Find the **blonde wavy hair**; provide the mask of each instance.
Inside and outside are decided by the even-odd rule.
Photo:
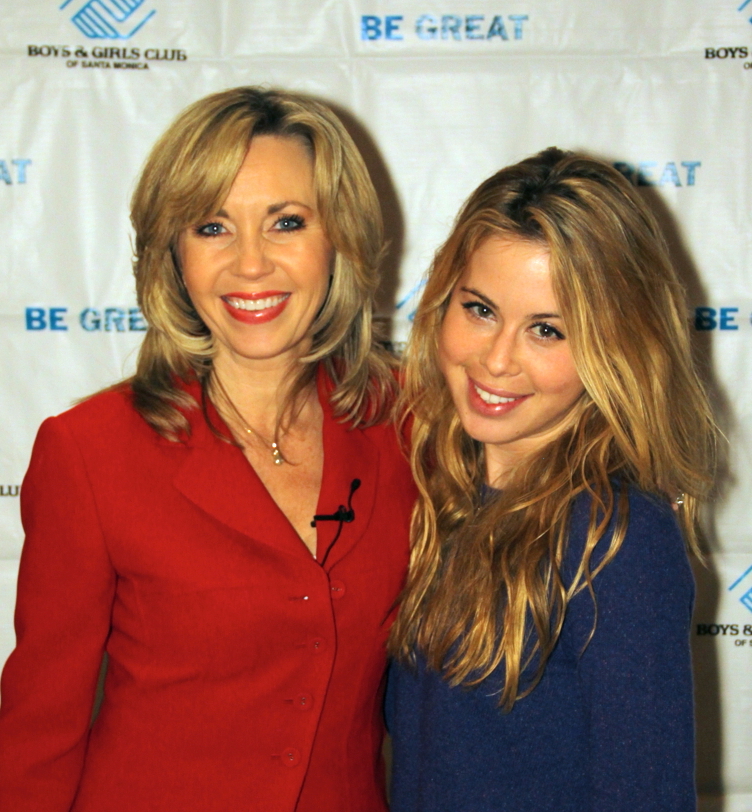
[[[312,383],[318,363],[324,365],[335,386],[330,399],[337,415],[356,424],[382,420],[395,385],[389,356],[374,340],[372,321],[373,303],[384,245],[381,212],[374,188],[360,153],[339,119],[326,105],[306,96],[278,90],[239,87],[210,95],[189,106],[175,120],[151,150],[132,198],[131,218],[135,233],[134,269],[138,302],[148,324],[131,385],[136,409],[161,435],[174,439],[189,426],[181,410],[196,405],[175,380],[197,377],[206,398],[215,349],[213,338],[193,306],[182,280],[177,253],[178,236],[184,229],[215,213],[224,201],[254,136],[269,135],[301,139],[311,152],[314,168],[314,187],[324,229],[334,251],[332,280],[327,300],[310,327],[311,346],[293,380],[284,415],[291,420],[297,396]]]
[[[687,544],[697,551],[696,507],[711,489],[717,431],[705,392],[691,360],[685,299],[656,221],[632,186],[612,167],[587,157],[551,148],[493,175],[474,191],[459,214],[451,234],[434,259],[407,349],[402,407],[413,419],[411,461],[420,496],[413,515],[411,565],[400,611],[390,637],[391,654],[410,661],[416,648],[453,684],[477,685],[503,663],[505,676],[498,703],[507,710],[536,686],[559,636],[569,600],[583,588],[593,593],[592,578],[617,555],[628,525],[627,485],[633,485],[664,501],[683,492],[679,515]],[[497,498],[483,499],[484,448],[464,432],[438,364],[438,336],[450,297],[473,252],[490,236],[527,241],[547,247],[554,292],[563,317],[573,358],[585,391],[563,433],[517,468]],[[591,508],[584,551],[572,584],[565,584],[561,573],[573,500],[581,493],[590,496]],[[591,567],[592,552],[611,524],[614,528],[606,554]]]

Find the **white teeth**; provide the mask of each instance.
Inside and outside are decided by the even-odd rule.
[[[247,311],[258,311],[270,308],[277,305],[287,298],[288,294],[282,294],[262,299],[251,300],[232,297],[225,297],[225,301],[233,307],[239,309]]]
[[[494,395],[476,386],[475,387],[476,391],[482,400],[487,403],[493,405],[512,402],[518,399],[517,397],[506,398]]]

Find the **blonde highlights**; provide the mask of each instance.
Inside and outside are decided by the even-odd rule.
[[[506,710],[535,687],[558,640],[570,598],[581,589],[592,590],[592,578],[617,554],[628,525],[627,486],[635,486],[663,501],[681,492],[686,495],[679,516],[688,545],[697,550],[696,510],[711,488],[716,431],[708,400],[691,361],[685,301],[657,223],[637,193],[617,171],[601,162],[552,148],[497,173],[482,184],[464,204],[449,238],[436,255],[416,317],[406,355],[403,407],[413,418],[411,460],[420,496],[413,515],[410,574],[389,645],[394,656],[409,660],[416,646],[452,684],[477,684],[503,664],[499,702]],[[483,447],[464,432],[439,368],[437,340],[450,295],[474,251],[490,236],[529,241],[547,247],[554,291],[564,322],[573,358],[585,391],[560,435],[512,473],[501,493],[485,496]],[[591,504],[587,536],[573,578],[562,575],[573,499],[586,493]],[[613,530],[606,554],[591,567],[591,554],[610,526]]]
[[[310,328],[311,349],[301,360],[290,388],[287,418],[294,412],[295,399],[312,381],[319,363],[323,364],[335,385],[331,398],[336,414],[356,424],[381,419],[394,386],[389,357],[373,339],[372,311],[383,247],[382,219],[378,200],[361,155],[337,116],[325,105],[304,95],[242,86],[217,93],[195,102],[180,114],[156,144],[148,158],[132,199],[131,217],[135,233],[134,269],[138,301],[148,325],[132,384],[136,409],[162,435],[174,438],[188,426],[179,409],[195,405],[175,381],[194,376],[206,387],[215,351],[213,338],[194,308],[182,281],[177,254],[178,237],[184,229],[215,213],[225,199],[254,135],[269,135],[300,139],[312,153],[314,186],[324,229],[334,251],[332,280],[328,298]]]

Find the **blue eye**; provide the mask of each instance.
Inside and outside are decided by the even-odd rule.
[[[532,325],[531,329],[536,337],[546,340],[564,340],[565,338],[564,334],[562,333],[551,324],[543,322],[540,322]]]
[[[213,221],[196,227],[194,230],[197,235],[211,237],[218,236],[225,233],[226,229],[221,223]]]
[[[494,315],[492,309],[483,303],[478,301],[470,301],[462,303],[461,307],[473,315],[481,319],[486,319],[491,317]]]
[[[274,224],[274,229],[281,231],[293,231],[301,229],[305,226],[305,221],[300,215],[294,214],[288,214],[280,217]]]

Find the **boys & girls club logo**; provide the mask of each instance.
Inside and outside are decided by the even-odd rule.
[[[752,648],[752,631],[752,623],[697,623],[696,628],[696,635],[706,637],[730,637],[735,638],[734,645],[738,647],[745,646]],[[752,614],[752,564],[745,571],[728,586],[727,590],[732,595]]]
[[[112,39],[127,40],[140,31],[156,13],[156,9],[151,8],[147,0],[88,0],[83,4],[78,0],[65,0],[59,7],[61,11],[72,12],[71,21],[85,37],[92,39]]]
[[[752,49],[747,45],[732,45],[725,43],[704,48],[704,58],[715,62],[722,61],[734,62],[736,60],[743,60],[742,65],[745,70],[752,70],[752,60],[749,59]],[[737,12],[744,14],[748,22],[752,24],[752,0],[744,0],[737,7]]]
[[[752,565],[739,577],[728,587],[728,591],[734,595],[742,605],[752,613]]]
[[[144,48],[95,44],[104,40],[122,42],[130,39],[140,32],[157,13],[150,0],[64,0],[58,9],[70,15],[70,21],[90,42],[84,45],[35,44],[27,46],[27,56],[44,59],[64,59],[67,68],[131,69],[145,70],[155,63],[187,61],[188,56],[185,50],[177,48]]]

